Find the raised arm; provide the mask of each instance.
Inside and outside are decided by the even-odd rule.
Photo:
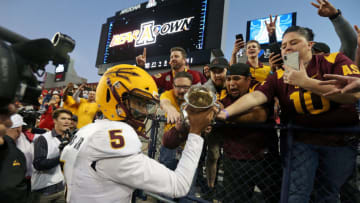
[[[99,175],[105,178],[118,183],[128,185],[129,187],[141,189],[152,192],[163,194],[172,197],[178,197],[185,196],[189,191],[193,177],[197,168],[203,145],[203,139],[199,135],[210,123],[214,115],[214,109],[210,109],[207,111],[198,113],[188,111],[190,126],[190,133],[189,133],[185,148],[175,171],[170,170],[163,165],[141,153],[130,156],[106,159],[98,161],[96,165],[96,170]]]
[[[269,39],[269,43],[275,43],[277,42],[276,37],[276,23],[278,16],[278,15],[275,16],[274,21],[271,14],[268,16],[270,17],[270,21],[269,22],[265,21],[265,23],[268,33]]]
[[[143,49],[143,54],[136,57],[136,63],[139,67],[143,67],[143,68],[145,67],[146,59],[146,48]]]
[[[329,17],[341,42],[340,52],[342,52],[348,57],[352,60],[354,60],[355,56],[356,46],[356,33],[350,24],[342,15],[340,11],[341,10],[336,9],[328,0],[317,0],[318,4],[311,2],[312,5],[318,9],[318,15],[322,17]]]
[[[245,47],[245,43],[243,39],[237,39],[234,44],[234,46],[230,60],[229,65],[231,66],[233,64],[237,63],[237,59],[236,56],[240,49]]]
[[[77,102],[75,103],[80,103],[80,95],[84,88],[86,84],[85,83],[81,85],[80,86],[76,91],[73,96],[73,99]]]

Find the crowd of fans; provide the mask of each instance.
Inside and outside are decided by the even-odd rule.
[[[260,45],[255,39],[245,43],[241,38],[235,41],[231,58],[217,57],[203,67],[203,72],[192,70],[186,62],[186,52],[181,46],[170,49],[170,71],[151,76],[161,93],[159,98],[160,107],[165,114],[166,122],[161,139],[159,162],[172,170],[176,169],[187,142],[190,128],[181,118],[181,107],[185,102],[185,95],[191,87],[202,85],[215,94],[221,110],[216,117],[223,125],[209,126],[201,133],[205,140],[202,158],[187,195],[196,195],[200,183],[201,192],[218,190],[220,171],[223,172],[222,184],[225,189],[224,195],[212,196],[208,200],[218,199],[223,202],[252,202],[257,189],[261,192],[264,202],[280,202],[283,167],[281,157],[288,157],[291,161],[290,170],[288,202],[333,202],[344,201],[344,186],[352,188],[351,202],[360,202],[360,185],[356,183],[357,167],[356,162],[358,141],[353,133],[337,133],[295,132],[291,153],[280,153],[279,130],[255,128],[257,124],[267,124],[271,126],[278,124],[292,124],[315,128],[358,126],[360,117],[355,106],[359,98],[360,80],[360,30],[356,25],[354,30],[343,16],[341,11],[325,0],[318,0],[313,5],[318,11],[319,16],[329,18],[342,43],[339,52],[331,52],[325,42],[314,42],[314,34],[310,28],[295,26],[288,28],[282,37],[281,54],[271,54],[268,65],[259,60]],[[70,143],[77,132],[96,120],[105,119],[96,101],[96,84],[75,84],[69,83],[66,87],[44,90],[39,98],[39,106],[23,106],[19,101],[11,105],[13,112],[18,112],[11,116],[12,125],[6,129],[5,143],[15,147],[13,154],[24,153],[24,159],[17,159],[7,165],[3,161],[0,172],[4,174],[6,167],[22,166],[18,169],[24,172],[25,178],[20,180],[10,176],[0,181],[17,183],[16,190],[6,191],[6,184],[0,187],[0,201],[13,200],[19,202],[65,202],[66,181],[62,171],[61,153],[65,146]],[[299,52],[299,71],[282,63],[282,57],[293,52]],[[276,43],[275,28],[277,17],[266,23],[270,43]],[[146,64],[146,48],[136,59],[137,66],[142,67]],[[240,49],[245,49],[247,63],[239,63],[237,56]],[[179,202],[192,202],[184,197],[175,200]],[[246,129],[245,125],[255,125]],[[23,195],[22,191],[26,191],[28,195]]]

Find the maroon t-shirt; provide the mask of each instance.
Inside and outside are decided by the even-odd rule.
[[[347,105],[342,105],[315,94],[302,88],[284,83],[283,78],[284,70],[277,70],[275,74],[269,76],[266,81],[261,84],[257,89],[266,95],[269,101],[276,96],[278,97],[282,114],[282,122],[286,123],[292,120],[294,124],[303,125],[307,127],[338,127],[357,124],[359,120],[356,111],[355,104]],[[309,77],[324,81],[323,74],[333,74],[346,75],[360,77],[360,73],[358,68],[351,60],[341,53],[333,53],[326,55],[314,55],[306,70]],[[299,134],[297,133],[294,138],[305,143],[329,145],[335,144],[333,142],[338,142],[340,136],[314,136],[314,134],[306,133]]]
[[[223,142],[224,150],[225,155],[230,158],[240,160],[247,160],[262,159],[264,155],[265,150],[267,150],[269,146],[276,137],[275,131],[267,129],[252,129],[242,128],[240,132],[238,127],[235,129],[231,127],[226,127],[219,129],[219,133],[221,133],[223,138]],[[239,98],[234,98],[228,95],[221,101],[225,108],[235,102]],[[250,85],[249,92],[251,92],[257,87],[259,83],[253,79]],[[269,106],[266,104],[263,106],[269,110]]]
[[[171,69],[170,71],[162,73],[159,73],[152,76],[156,83],[158,88],[162,88],[164,92],[173,88],[173,79],[174,77],[173,72]],[[193,80],[192,84],[196,84],[200,83],[202,84],[206,82],[206,78],[199,72],[194,70],[186,69],[185,71],[191,74],[193,78]]]

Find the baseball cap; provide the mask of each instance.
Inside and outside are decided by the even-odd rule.
[[[229,69],[227,71],[227,75],[239,75],[248,76],[252,75],[250,73],[250,65],[243,63],[237,63],[232,65],[231,65]]]
[[[24,125],[28,125],[23,121],[23,117],[21,115],[17,114],[13,114],[10,118],[13,124],[12,125],[10,128],[15,128],[20,127]]]
[[[214,68],[229,68],[229,64],[227,60],[223,57],[217,57],[213,59],[210,64],[208,64],[210,70]]]
[[[326,43],[320,42],[315,42],[315,43],[312,48],[314,51],[319,52],[330,53],[330,48]]]
[[[78,122],[76,121],[78,121],[78,117],[75,115],[73,115],[71,120]]]

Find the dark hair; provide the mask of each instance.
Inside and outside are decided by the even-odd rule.
[[[261,47],[259,42],[256,40],[250,40],[245,44],[256,43],[259,48]]]
[[[179,72],[175,74],[175,76],[173,80],[174,81],[178,78],[188,78],[192,83],[193,79],[193,78],[191,74],[187,72],[183,71],[184,72]]]
[[[282,37],[283,37],[288,33],[292,32],[296,32],[301,35],[307,39],[307,41],[313,41],[314,39],[314,35],[313,31],[309,28],[297,26],[292,26],[287,29],[286,30],[283,35]]]
[[[170,49],[170,53],[172,53],[174,51],[180,51],[184,59],[185,58],[187,57],[187,53],[186,53],[185,49],[182,48],[182,47],[173,47]]]
[[[66,109],[60,108],[56,109],[52,114],[52,118],[56,120],[60,115],[61,113],[65,113],[71,116],[69,117],[72,117],[72,112]]]

